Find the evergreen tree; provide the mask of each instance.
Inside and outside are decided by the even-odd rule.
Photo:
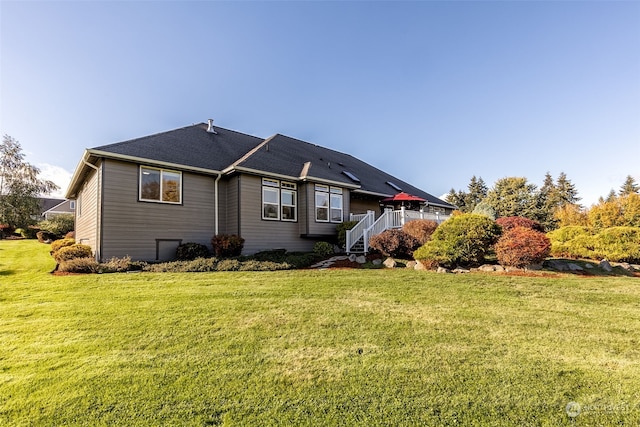
[[[564,172],[561,172],[557,179],[556,184],[556,188],[558,200],[557,206],[561,206],[567,203],[576,204],[582,198],[578,197],[578,192],[574,184],[569,180]]]
[[[601,201],[605,202],[614,202],[617,198],[615,191],[612,188],[606,198]]]
[[[533,184],[528,183],[526,178],[520,177],[507,177],[496,181],[493,188],[489,190],[487,196],[483,201],[493,208],[497,218],[511,216],[522,216],[537,221],[539,218],[539,210],[537,204],[536,189],[538,188]]]
[[[445,197],[445,201],[456,206],[460,211],[465,212],[465,202],[466,196],[464,192],[460,191],[455,192],[457,191],[453,187]]]
[[[468,191],[465,195],[465,212],[472,212],[475,208],[487,195],[488,189],[484,181],[481,177],[478,178],[474,175],[471,179],[468,185]]]
[[[619,191],[619,196],[624,196],[635,193],[635,194],[639,194],[640,192],[640,187],[636,182],[634,178],[630,175],[628,175],[625,181],[621,187]]]

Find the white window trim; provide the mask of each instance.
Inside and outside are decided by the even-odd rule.
[[[159,203],[166,204],[181,205],[183,200],[183,175],[181,171],[145,166],[140,165],[139,170],[139,187],[138,200],[142,202]],[[153,199],[146,199],[142,197],[142,181],[143,169],[151,170],[155,170],[160,172],[160,185],[159,194],[160,198],[159,200]],[[175,202],[162,200],[163,188],[163,172],[178,174],[180,179],[179,186],[179,201]]]
[[[262,178],[262,192],[261,190],[262,200],[261,208],[262,212],[261,215],[263,220],[272,221],[297,222],[298,201],[297,198],[297,185],[294,183],[285,181],[281,181],[268,178]],[[277,217],[266,217],[264,208],[266,204],[276,206]],[[265,190],[277,192],[277,203],[269,202],[265,202]],[[284,191],[292,193],[294,205],[286,204],[286,205],[282,203],[282,192]],[[282,208],[285,207],[293,207],[293,214],[294,218],[283,218]]]
[[[315,215],[315,221],[323,223],[342,223],[344,220],[344,192],[342,188],[336,187],[331,187],[326,185],[316,184],[315,187],[314,199]],[[326,195],[328,199],[328,207],[317,206],[317,198],[318,194]],[[340,196],[341,200],[341,205],[339,208],[333,206],[331,202],[333,196]],[[339,221],[333,220],[331,213],[332,213],[332,210],[337,210],[338,208],[341,212]],[[327,219],[318,219],[318,209],[327,210]]]

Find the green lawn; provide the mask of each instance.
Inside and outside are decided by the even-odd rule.
[[[484,274],[446,275],[410,270],[350,270],[168,274],[142,273],[54,277],[47,273],[54,267],[46,245],[31,241],[0,241],[0,426],[105,425],[376,425],[551,426],[640,425],[640,278],[588,278],[573,276],[527,278]],[[580,414],[570,418],[565,410],[570,401],[580,404]]]

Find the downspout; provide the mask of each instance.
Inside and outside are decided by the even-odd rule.
[[[101,226],[102,216],[103,215],[99,215],[100,211],[101,183],[100,168],[90,163],[83,159],[83,164],[95,170],[97,174],[96,199],[96,216],[99,216],[100,221],[96,225],[96,251],[95,255],[96,261],[100,261],[99,257],[100,255],[100,247],[102,242],[100,240],[100,232]]]
[[[218,235],[219,233],[219,189],[218,184],[223,174],[219,173],[214,182],[214,207],[215,219],[214,228],[215,234],[213,235]]]

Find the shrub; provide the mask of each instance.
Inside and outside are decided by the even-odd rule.
[[[358,221],[345,221],[337,225],[336,229],[337,233],[338,245],[342,248],[346,248],[346,234],[347,230],[350,230],[358,224]]]
[[[211,241],[213,248],[215,256],[221,258],[233,257],[241,255],[244,243],[244,239],[237,235],[231,235],[221,234],[213,237]]]
[[[233,259],[227,259],[220,261],[217,266],[217,271],[238,271],[240,268],[240,261]]]
[[[77,273],[96,273],[100,271],[100,265],[94,258],[90,257],[84,257],[80,258],[76,258],[70,259],[60,263],[58,271],[62,272]]]
[[[436,221],[428,220],[414,220],[407,222],[403,225],[402,230],[407,234],[413,237],[418,241],[420,245],[424,245],[431,237],[433,233],[436,229],[438,227],[438,223]]]
[[[41,221],[38,225],[41,230],[49,232],[57,236],[64,236],[69,232],[74,230],[74,223],[75,219],[73,214],[61,214],[55,216],[48,220]]]
[[[75,231],[71,231],[67,233],[66,233],[64,237],[66,239],[75,239]]]
[[[603,229],[592,238],[593,250],[593,254],[592,258],[600,259],[605,258],[611,261],[622,262],[629,262],[631,263],[640,262],[640,227],[611,227]]]
[[[80,258],[88,258],[92,257],[92,252],[91,247],[86,245],[80,244],[75,244],[70,246],[66,246],[61,248],[55,252],[53,254],[54,259],[60,264],[73,259]]]
[[[36,232],[36,237],[40,243],[49,243],[56,240],[57,238],[55,235],[49,232],[45,231],[40,231]]]
[[[279,263],[268,261],[264,261],[248,260],[250,261],[241,262],[238,271],[270,271],[285,270],[291,267],[288,263]]]
[[[499,263],[504,266],[521,267],[542,262],[549,254],[551,244],[549,239],[544,233],[527,227],[520,226],[513,228],[509,228],[499,239],[495,246],[496,255]]]
[[[596,256],[593,253],[594,245],[593,238],[593,232],[591,228],[580,226],[564,226],[546,234],[551,242],[551,255],[556,257],[579,258],[592,258]]]
[[[497,219],[496,223],[501,226],[504,232],[509,231],[517,227],[522,227],[541,232],[545,231],[543,227],[539,222],[532,220],[528,218],[517,216],[513,216],[509,217],[502,217]]]
[[[210,252],[207,246],[198,243],[188,242],[178,246],[176,252],[176,256],[178,260],[193,260],[197,258],[205,258],[210,256]]]
[[[59,250],[64,247],[70,246],[76,244],[75,239],[60,239],[52,242],[50,247],[50,251],[53,256],[58,250]]]
[[[437,265],[451,268],[460,265],[470,266],[482,264],[491,247],[495,244],[501,233],[501,228],[492,220],[485,216],[476,214],[460,214],[451,218],[439,225],[428,242],[414,252],[414,258],[426,265]]]
[[[420,245],[418,240],[412,236],[399,229],[389,229],[377,235],[372,236],[369,241],[369,246],[386,256],[399,257],[411,257],[415,249],[417,249]]]
[[[333,245],[327,242],[317,242],[314,244],[313,251],[314,253],[321,256],[328,256],[334,254],[334,250]]]
[[[130,256],[126,256],[121,258],[113,257],[106,262],[100,264],[100,271],[106,273],[111,273],[133,271],[137,271],[142,270],[144,263],[132,261]]]

